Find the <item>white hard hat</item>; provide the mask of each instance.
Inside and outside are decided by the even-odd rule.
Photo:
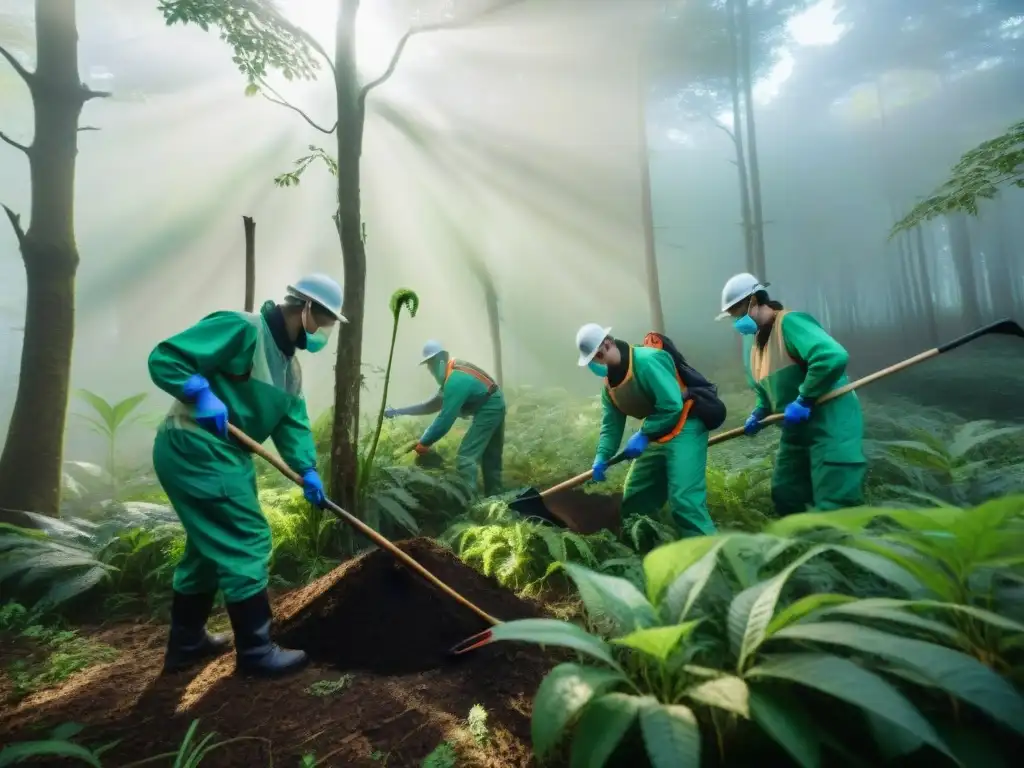
[[[576,337],[576,345],[580,355],[578,362],[579,367],[585,367],[592,361],[604,339],[608,337],[612,327],[604,327],[594,323],[587,323],[578,330]]]
[[[757,292],[768,287],[770,283],[762,283],[753,275],[749,273],[740,273],[730,278],[723,287],[721,302],[721,312],[715,319],[720,320],[729,316],[728,310],[737,303],[752,296]]]
[[[419,364],[423,364],[445,351],[440,342],[435,340],[428,340],[424,345],[422,351],[422,358]]]
[[[286,293],[287,297],[315,303],[330,313],[340,322],[347,323],[347,318],[342,314],[343,302],[343,294],[342,287],[328,275],[320,273],[314,273],[304,277],[292,284],[287,286]]]

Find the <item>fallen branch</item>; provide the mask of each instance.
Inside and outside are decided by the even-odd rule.
[[[498,11],[524,2],[524,0],[502,0],[474,14],[470,14],[461,18],[421,25],[408,29],[399,41],[387,67],[382,75],[362,87],[358,97],[358,104],[362,109],[370,91],[386,82],[394,73],[400,60],[405,47],[410,38],[421,33],[449,30],[463,27],[478,21]]]
[[[101,130],[97,127],[89,126],[82,126],[77,129],[79,132],[92,131],[97,131]]]
[[[34,81],[34,74],[30,72],[4,47],[0,45],[0,56],[6,59],[11,66],[30,88]]]
[[[5,204],[0,204],[3,208],[8,218],[18,240],[19,246],[23,248],[25,240],[25,233],[21,226],[20,219],[20,215],[16,213],[9,207]]]
[[[0,140],[28,155],[30,154],[30,150],[28,146],[22,144],[11,138],[0,130]]]
[[[102,98],[110,98],[113,94],[110,92],[93,90],[86,87],[83,90],[83,100],[86,102],[93,99]]]

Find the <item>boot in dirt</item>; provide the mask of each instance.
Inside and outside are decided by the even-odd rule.
[[[230,645],[230,637],[226,634],[212,634],[207,631],[205,625],[214,604],[214,593],[188,595],[175,591],[172,599],[171,622],[163,669],[164,673],[171,673],[207,660],[224,652]]]
[[[308,660],[307,654],[300,650],[282,649],[270,640],[272,613],[268,593],[264,590],[238,603],[229,603],[227,607],[235,638],[237,671],[242,674],[263,677],[273,677],[289,674],[303,668]]]

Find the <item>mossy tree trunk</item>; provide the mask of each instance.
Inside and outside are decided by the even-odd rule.
[[[75,318],[75,280],[79,257],[74,232],[74,195],[79,117],[86,101],[105,94],[89,90],[81,82],[78,69],[78,41],[75,0],[35,0],[37,66],[34,72],[27,71],[8,51],[0,49],[0,53],[24,80],[32,96],[35,132],[32,144],[26,147],[1,134],[4,141],[28,156],[31,184],[30,224],[25,231],[18,215],[8,206],[3,206],[16,234],[26,271],[27,285],[26,317],[19,383],[13,412],[0,462],[0,507],[10,510],[25,510],[55,516],[60,512],[63,452]]]

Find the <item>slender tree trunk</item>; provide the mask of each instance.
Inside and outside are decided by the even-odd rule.
[[[484,283],[485,299],[493,358],[493,373],[495,381],[499,387],[503,385],[503,360],[500,327],[500,317],[498,297],[493,282],[488,274],[488,278]]]
[[[8,208],[8,215],[16,231],[26,271],[27,285],[26,317],[19,383],[13,412],[0,462],[0,507],[58,516],[60,508],[64,440],[75,318],[75,279],[79,258],[74,233],[74,197],[78,123],[82,107],[94,94],[82,85],[78,70],[78,39],[75,0],[35,0],[37,69],[25,76],[33,99],[35,137],[28,151],[31,182],[31,218],[27,232],[22,232],[17,217]]]
[[[740,195],[741,211],[747,272],[757,275],[758,262],[755,258],[754,245],[754,233],[750,197],[750,186],[742,134],[743,126],[743,115],[741,105],[741,92],[738,48],[739,44],[735,13],[735,0],[729,0],[727,9],[730,64],[730,87],[732,99],[733,131],[729,133],[735,147]]]
[[[637,120],[638,162],[640,173],[641,197],[641,208],[648,296],[651,314],[652,330],[659,333],[665,333],[665,322],[660,290],[660,284],[655,241],[650,174],[650,160],[647,136],[647,104],[646,45],[641,44],[637,59],[636,108]],[[644,44],[648,38],[646,27],[651,22],[643,21],[644,28],[641,33],[641,40]]]
[[[243,216],[243,222],[245,238],[245,300],[244,307],[246,312],[254,312],[255,306],[255,223],[252,217]]]
[[[338,181],[338,208],[336,219],[344,265],[344,310],[349,322],[340,328],[335,374],[334,418],[332,432],[330,492],[342,506],[358,513],[358,439],[361,374],[361,354],[365,301],[366,255],[361,229],[360,169],[364,113],[358,101],[359,90],[355,56],[355,23],[360,0],[339,0],[335,47]]]
[[[983,317],[972,255],[972,250],[966,216],[958,212],[946,216],[951,252],[960,292],[964,323],[969,329],[981,326]]]
[[[934,347],[940,343],[938,322],[935,307],[935,301],[928,261],[928,252],[925,246],[923,228],[919,226],[914,229],[914,246],[916,254],[917,269],[919,276],[923,298],[922,306],[925,314],[925,324],[929,346]]]
[[[752,93],[753,72],[751,62],[751,51],[750,28],[747,0],[738,0],[739,6],[740,52],[741,68],[744,88],[751,194],[754,251],[757,267],[755,273],[762,281],[767,279],[765,243],[759,165],[756,135],[756,126]]]

